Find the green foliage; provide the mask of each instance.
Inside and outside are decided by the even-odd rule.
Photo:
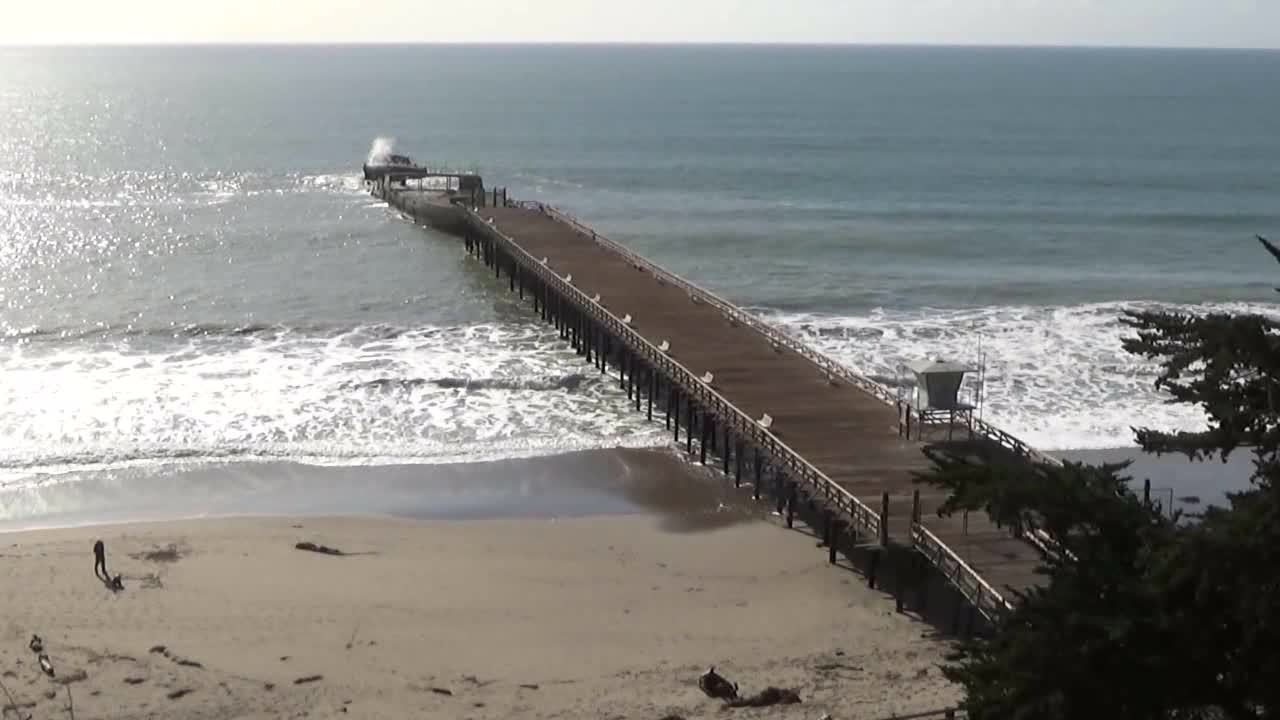
[[[920,479],[948,491],[950,497],[940,512],[980,509],[1016,533],[1053,539],[1040,567],[1044,583],[1016,596],[1015,608],[992,637],[968,642],[944,673],[966,689],[965,708],[980,720],[1248,718],[1280,718],[1280,396],[1280,323],[1260,316],[1143,311],[1127,313],[1124,320],[1137,334],[1124,342],[1127,351],[1157,361],[1162,368],[1156,383],[1173,401],[1203,407],[1210,422],[1204,433],[1171,433],[1145,427],[1135,428],[1137,440],[1147,453],[1182,453],[1197,461],[1225,456],[1246,447],[1255,457],[1252,489],[1228,496],[1228,507],[1208,510],[1195,524],[1168,517],[1133,495],[1122,465],[1096,466],[1067,463],[1060,467],[1019,463],[976,464],[962,459],[935,457],[935,468]],[[1266,250],[1280,261],[1280,249],[1259,237]]]

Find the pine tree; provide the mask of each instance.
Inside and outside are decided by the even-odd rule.
[[[1133,311],[1122,319],[1137,335],[1124,341],[1125,350],[1158,362],[1161,370],[1155,384],[1176,402],[1203,407],[1209,422],[1205,432],[1170,432],[1135,426],[1136,439],[1146,453],[1183,453],[1196,462],[1222,458],[1244,447],[1255,455],[1252,488],[1228,496],[1228,506],[1208,510],[1194,522],[1167,516],[1133,494],[1123,465],[1091,466],[1073,463],[1055,466],[1009,462],[981,463],[942,456],[921,480],[948,490],[950,497],[940,512],[981,509],[1018,534],[1040,533],[1054,540],[1040,567],[1044,583],[1016,596],[1015,608],[991,638],[968,641],[944,672],[966,689],[965,709],[981,720],[1248,718],[1280,718],[1280,452],[1280,322],[1257,315]],[[1259,237],[1265,249],[1280,261],[1280,249]]]

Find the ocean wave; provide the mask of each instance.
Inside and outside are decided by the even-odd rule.
[[[392,339],[411,332],[430,333],[435,329],[402,327],[380,324],[357,325],[326,323],[190,323],[158,326],[139,326],[132,324],[100,324],[88,327],[80,326],[58,326],[50,327],[28,326],[20,327],[0,326],[0,339],[27,341],[70,341],[103,338],[233,338],[299,336],[338,337],[350,334],[369,339]]]
[[[432,379],[422,378],[378,378],[371,380],[353,383],[343,383],[342,388],[348,390],[366,390],[379,391],[412,390],[428,386],[446,389],[458,389],[472,391],[499,390],[568,391],[576,390],[591,378],[586,375],[574,373],[569,375],[547,378],[532,377],[512,378],[491,378],[449,377]]]
[[[377,325],[347,327],[321,325],[308,331],[273,325],[189,325],[176,335],[166,328],[163,342],[96,342],[0,343],[0,474],[38,475],[59,467],[94,469],[146,459],[286,458],[309,462],[398,458],[431,463],[435,457],[495,459],[508,452],[526,453],[662,443],[665,433],[630,411],[615,383],[596,381],[552,329],[530,324],[487,324],[414,328]]]
[[[607,443],[590,437],[514,438],[470,446],[453,443],[416,443],[371,445],[366,443],[284,443],[234,447],[205,445],[176,447],[154,444],[98,446],[65,453],[50,452],[34,459],[19,459],[10,463],[0,456],[0,491],[12,491],[53,484],[81,473],[121,470],[125,468],[187,466],[240,462],[287,462],[324,467],[349,467],[403,465],[432,465],[486,462],[537,457],[608,448],[647,448],[659,446],[665,433],[636,433],[619,437]]]
[[[1176,305],[1142,302],[1121,302],[1063,306],[998,306],[964,309],[875,310],[862,314],[845,316],[758,311],[820,350],[888,386],[907,389],[911,384],[901,365],[912,360],[941,357],[976,364],[986,357],[982,409],[983,417],[1042,450],[1092,449],[1136,445],[1131,426],[1147,426],[1170,430],[1196,430],[1204,427],[1206,419],[1200,408],[1167,403],[1168,397],[1154,388],[1157,368],[1153,363],[1122,351],[1121,340],[1133,332],[1119,321],[1124,310],[1161,309],[1200,313],[1256,313],[1280,319],[1280,307],[1272,304],[1235,303]],[[969,375],[962,396],[972,399],[978,387],[976,374]]]

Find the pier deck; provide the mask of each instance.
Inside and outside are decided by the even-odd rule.
[[[488,236],[514,252],[505,260],[512,287],[527,274],[571,278],[570,284],[590,299],[598,294],[603,311],[619,319],[630,316],[627,327],[654,348],[667,343],[667,356],[697,377],[712,372],[711,389],[751,420],[772,416],[767,432],[878,516],[878,537],[869,543],[918,548],[986,616],[992,617],[991,595],[1003,606],[1007,588],[1023,589],[1036,582],[1037,548],[994,526],[982,512],[940,519],[935,512],[946,496],[934,489],[917,485],[912,474],[929,466],[920,441],[901,437],[900,408],[844,377],[833,376],[830,368],[765,334],[754,319],[745,321],[742,311],[707,301],[701,292],[612,243],[596,239],[594,233],[553,210],[531,205],[482,207],[472,211],[458,207],[469,227],[468,238]],[[391,194],[388,201],[415,217],[415,193]],[[913,522],[913,492],[920,492],[919,523]],[[716,429],[708,437],[721,457],[729,441],[716,448]],[[741,445],[730,452],[741,474]],[[920,526],[933,536],[922,549]],[[729,458],[723,459],[724,471],[731,474]],[[588,308],[596,318],[602,308]],[[503,262],[492,262],[501,274]],[[739,439],[741,424],[732,427]]]

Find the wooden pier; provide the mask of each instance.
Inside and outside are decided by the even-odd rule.
[[[773,501],[790,527],[800,517],[821,540],[834,564],[840,554],[896,598],[898,608],[921,611],[940,602],[925,591],[940,578],[955,591],[945,611],[953,613],[953,630],[973,629],[979,616],[992,621],[1009,609],[1007,588],[1023,589],[1035,582],[1039,549],[997,527],[981,512],[944,518],[935,514],[945,495],[913,482],[913,473],[929,466],[922,449],[934,434],[918,439],[911,424],[919,415],[890,390],[855,373],[803,344],[800,340],[602,236],[564,213],[539,203],[514,203],[496,189],[482,202],[472,194],[452,197],[376,186],[374,192],[407,215],[436,225],[442,202],[451,205],[460,222],[463,245],[538,316],[558,329],[562,338],[601,373],[614,372],[636,411],[665,424],[684,451],[715,467],[738,486],[749,485],[756,499]],[[1047,459],[1000,429],[975,419],[963,428],[964,439],[1002,453]]]

